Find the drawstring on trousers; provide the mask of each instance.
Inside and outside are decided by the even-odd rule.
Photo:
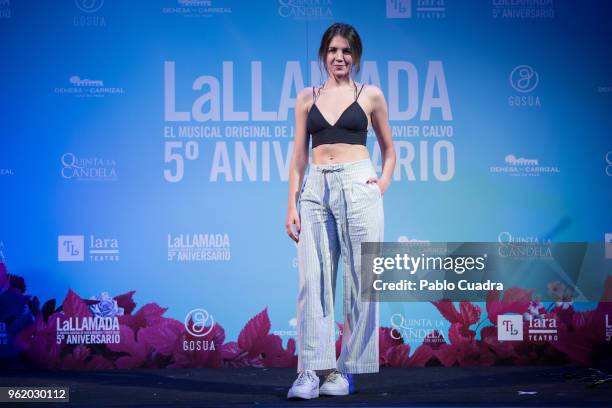
[[[341,166],[336,168],[324,168],[316,170],[323,174],[323,183],[324,189],[327,182],[326,174],[332,174],[332,176],[337,182],[339,184],[342,197],[342,203],[346,203],[346,196],[345,187],[341,177],[337,173],[345,170]],[[344,206],[342,208],[343,210],[341,216],[342,220],[342,224],[345,224],[347,218],[346,214],[346,210]],[[324,200],[321,200],[321,209],[323,210],[325,209]]]
[[[338,224],[342,227],[338,229],[338,240],[343,243],[347,233],[345,230],[348,226],[348,218],[346,212],[346,192],[344,183],[339,173],[345,170],[342,166],[335,168],[326,168],[318,169],[316,170],[322,173],[323,181],[323,187],[325,190],[328,180],[325,174],[329,174],[338,184],[341,195],[341,199],[340,202],[344,204],[341,206],[340,221]],[[321,214],[324,214],[325,204],[323,198],[321,201]],[[333,260],[330,250],[328,261],[331,268]],[[322,229],[325,229],[325,224],[321,222]],[[328,187],[330,192],[333,190]],[[323,234],[326,231],[322,231]],[[351,256],[349,253],[347,256]]]

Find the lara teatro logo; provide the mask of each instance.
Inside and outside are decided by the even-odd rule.
[[[92,234],[88,240],[88,260],[91,262],[116,262],[120,260],[119,241],[115,238],[99,237]],[[85,235],[58,235],[58,262],[85,262]]]
[[[554,341],[558,340],[557,332],[558,334],[557,322],[555,318],[551,318],[540,317],[528,320],[528,336],[529,340],[534,341]]]
[[[386,0],[386,18],[391,19],[410,19],[414,17],[418,19],[442,19],[446,17],[446,13],[445,0]],[[413,5],[415,8],[416,13],[413,14]]]

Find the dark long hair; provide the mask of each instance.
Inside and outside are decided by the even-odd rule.
[[[329,72],[327,71],[326,60],[326,56],[329,45],[334,36],[338,35],[345,38],[348,42],[352,52],[353,67],[356,73],[359,73],[362,53],[362,43],[359,35],[354,27],[348,24],[342,23],[334,23],[325,31],[322,37],[318,53],[319,67],[323,66],[329,77]]]

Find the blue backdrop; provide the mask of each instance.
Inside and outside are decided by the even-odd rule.
[[[112,297],[135,289],[134,301],[141,304],[153,301],[168,308],[166,315],[182,322],[189,311],[201,307],[224,326],[227,339],[235,339],[247,320],[267,306],[273,331],[285,340],[293,336],[298,277],[295,246],[285,233],[287,172],[292,146],[295,96],[302,87],[323,83],[316,56],[322,32],[335,20],[350,23],[359,31],[364,45],[362,70],[355,80],[380,86],[386,96],[398,161],[394,180],[385,196],[385,241],[601,241],[611,231],[612,144],[611,9],[608,1],[381,1],[230,1],[162,0],[150,1],[72,0],[54,1],[4,0],[0,2],[2,112],[1,116],[0,183],[2,193],[0,247],[8,271],[25,279],[28,292],[42,299],[64,299],[69,287],[85,299],[107,291]],[[430,321],[429,327],[449,327],[436,308],[428,303],[382,304],[381,325],[390,326],[393,314]],[[380,172],[380,152],[371,129],[367,145]],[[405,341],[420,344],[424,338],[416,334]],[[336,301],[337,321],[341,321],[342,302]]]

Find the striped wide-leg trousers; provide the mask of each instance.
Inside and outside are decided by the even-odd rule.
[[[357,161],[323,165],[311,165],[300,192],[298,205],[301,227],[298,243],[299,285],[297,304],[297,325],[298,371],[335,369],[347,373],[370,373],[379,371],[379,302],[361,301],[361,242],[383,242],[384,216],[382,195],[377,183],[366,183],[369,178],[377,175],[370,158]],[[334,301],[338,261],[341,256],[344,286],[342,347],[339,358],[336,363]]]

